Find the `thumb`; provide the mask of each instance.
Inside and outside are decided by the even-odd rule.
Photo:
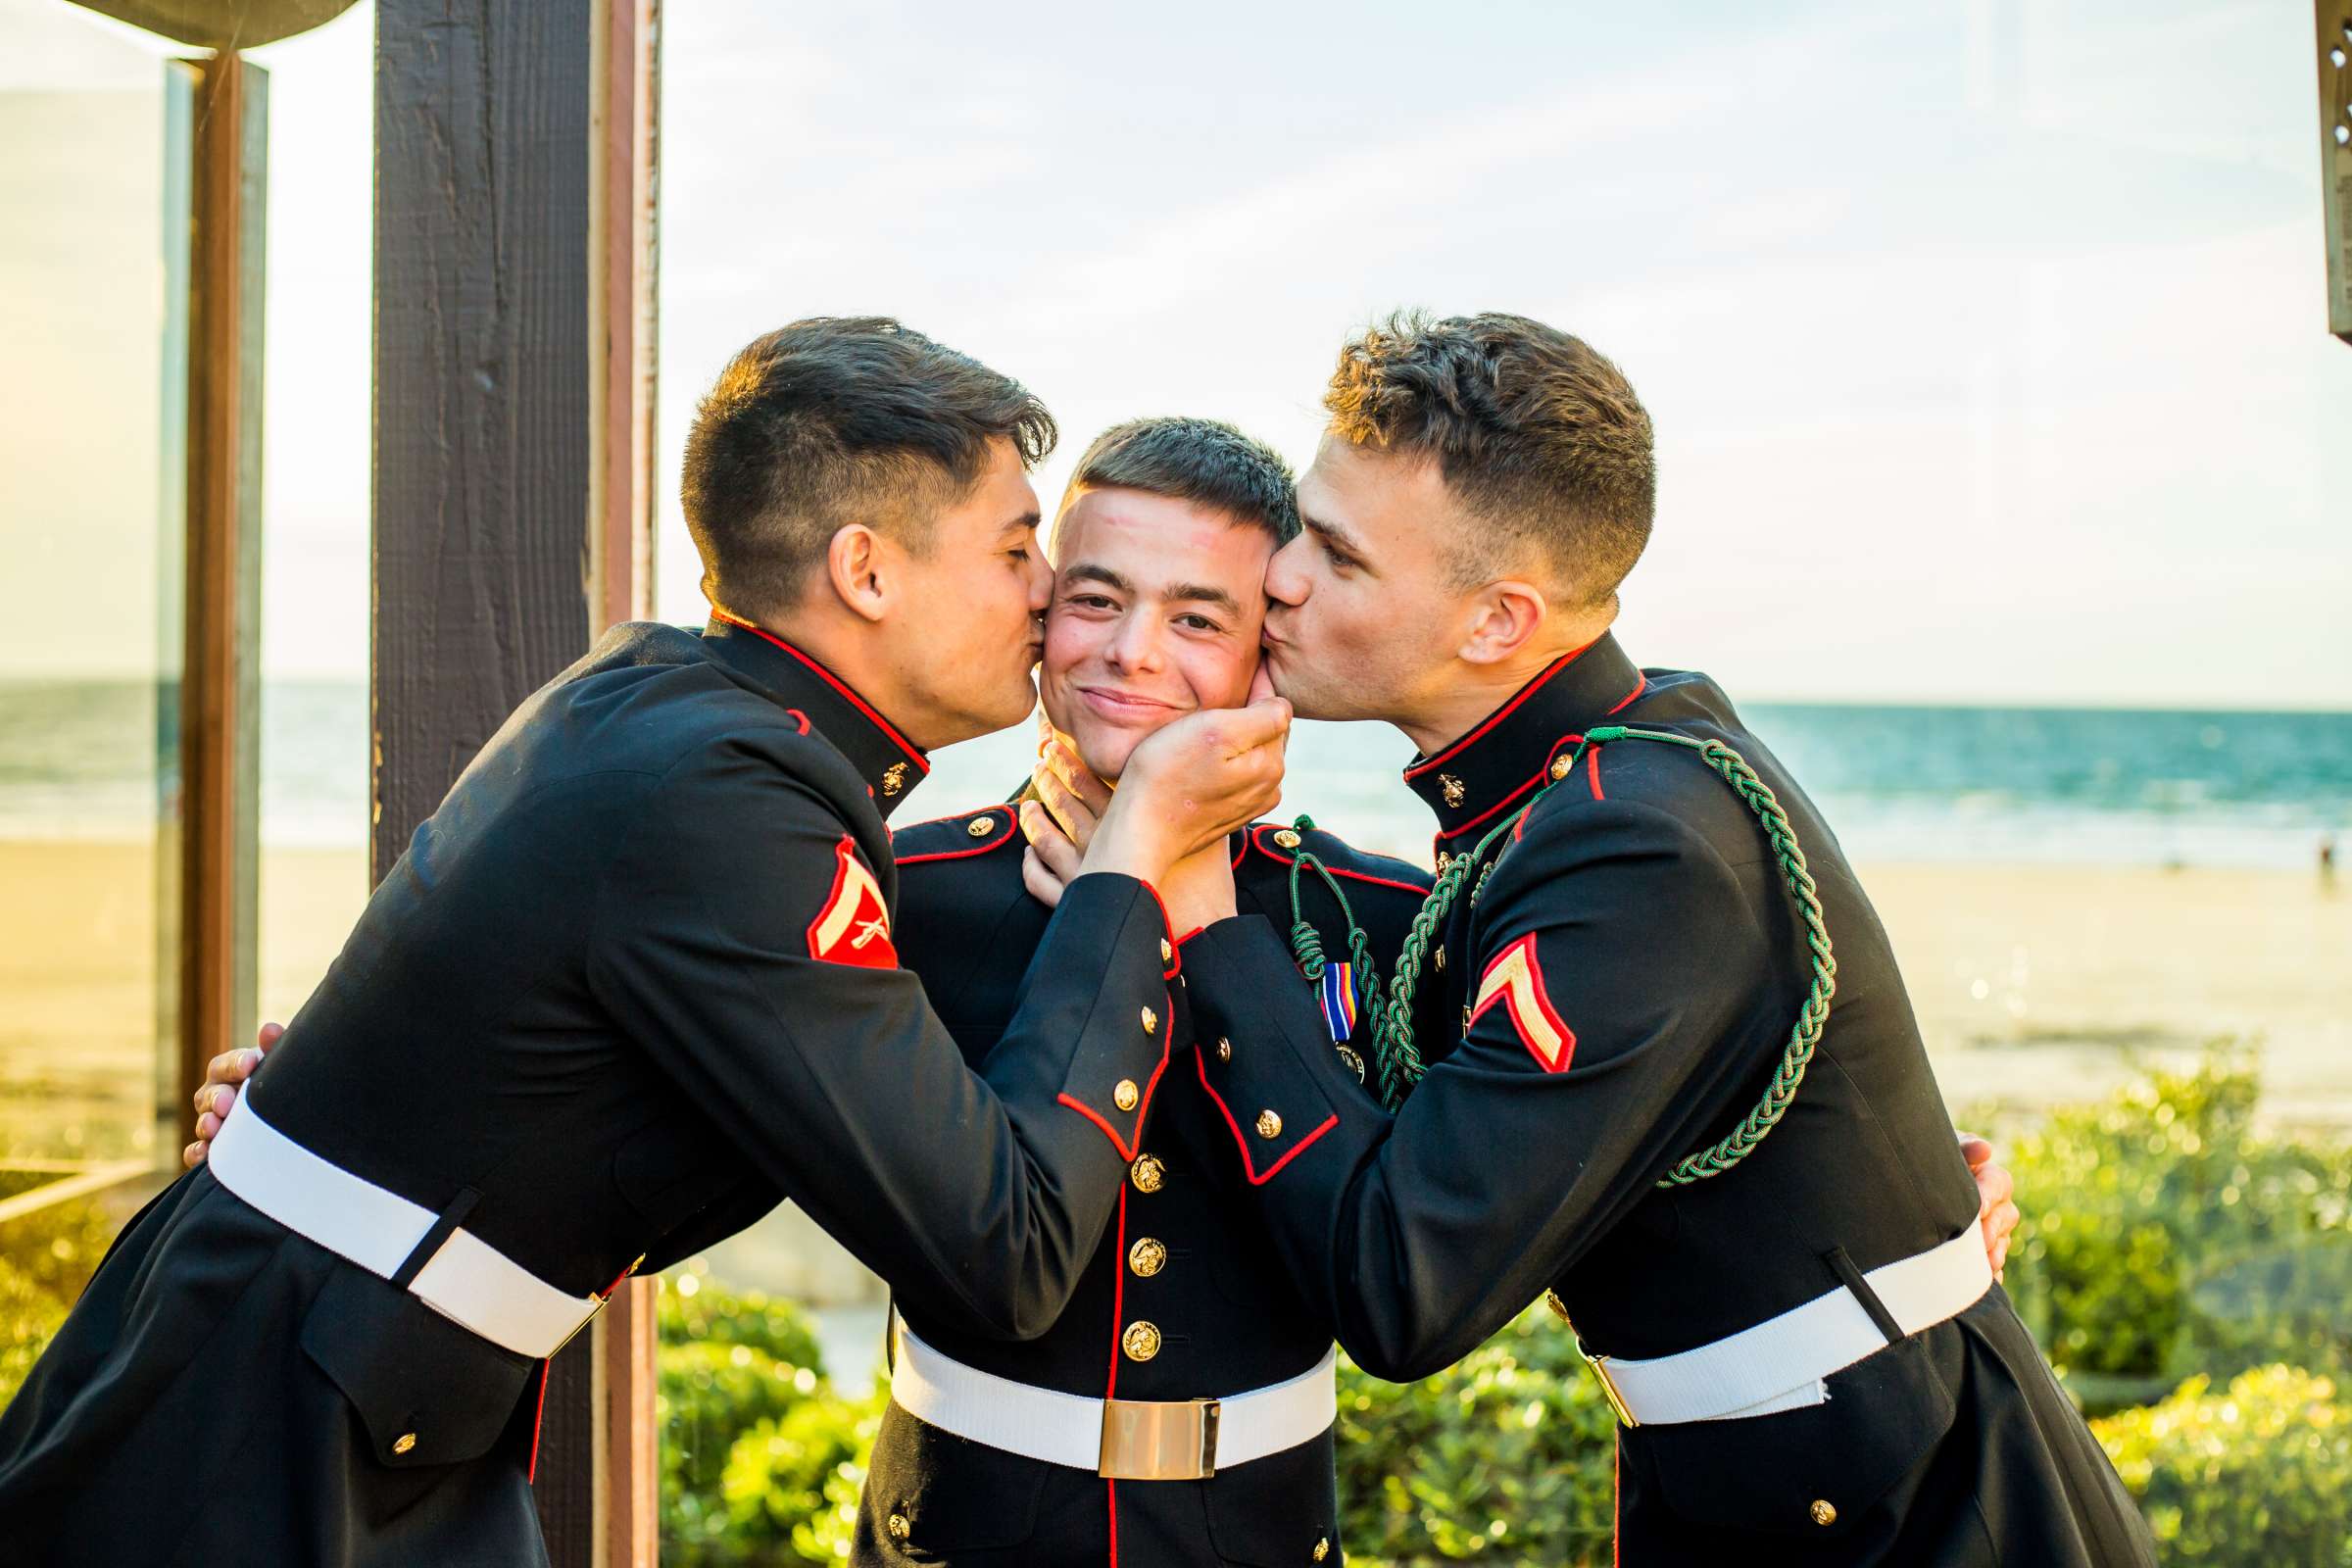
[[[1253,704],[1277,696],[1269,666],[1262,656],[1249,688],[1248,702]]]
[[[1979,1170],[1992,1159],[1994,1151],[1990,1143],[1981,1137],[1963,1134],[1960,1140],[1961,1151],[1968,1167],[1973,1172]]]

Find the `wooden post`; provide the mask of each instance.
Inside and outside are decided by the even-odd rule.
[[[2324,230],[2326,247],[2329,331],[2352,344],[2352,0],[2315,0],[2319,87]]]
[[[185,640],[180,694],[181,820],[178,1057],[172,1125],[185,1126],[188,1104],[213,1055],[251,1040],[255,1020],[258,843],[260,518],[262,488],[262,400],[267,169],[267,76],[263,71],[228,52],[187,64],[194,80],[187,424]]]
[[[380,879],[472,756],[521,700],[584,652],[603,625],[650,608],[656,14],[651,0],[544,0],[524,7],[482,0],[377,0],[371,868]],[[651,1294],[637,1281],[550,1369],[536,1495],[555,1568],[650,1568],[657,1540]]]

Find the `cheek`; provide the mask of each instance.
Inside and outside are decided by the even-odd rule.
[[[1083,624],[1067,617],[1049,615],[1046,622],[1041,675],[1049,681],[1063,679],[1085,660],[1094,640]]]
[[[1244,705],[1257,658],[1254,645],[1247,649],[1193,649],[1178,658],[1177,666],[1197,706],[1203,708],[1232,708]]]

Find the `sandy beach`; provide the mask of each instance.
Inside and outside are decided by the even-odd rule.
[[[2326,893],[2312,875],[2208,869],[1882,864],[1863,873],[1895,943],[1947,1096],[1956,1110],[1991,1103],[2016,1111],[2095,1095],[2149,1057],[2184,1053],[2216,1035],[2263,1040],[2266,1111],[2276,1119],[2352,1128],[2352,886]],[[0,842],[0,1150],[64,1157],[109,1157],[139,1148],[153,1098],[155,944],[153,851],[138,845]],[[263,1017],[288,1018],[335,953],[365,898],[365,853],[357,849],[271,849],[263,858],[259,997]]]

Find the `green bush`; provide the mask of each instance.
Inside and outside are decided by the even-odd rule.
[[[685,1568],[733,1568],[795,1562],[830,1564],[846,1560],[865,1458],[878,1426],[882,1396],[852,1401],[837,1396],[824,1374],[817,1343],[805,1315],[791,1304],[757,1294],[726,1293],[692,1268],[660,1281],[657,1418],[661,1432],[662,1561]]]
[[[1372,1568],[1380,1562],[1473,1561],[1571,1565],[1608,1561],[1612,1532],[1615,1423],[1599,1389],[1579,1358],[1567,1328],[1541,1304],[1530,1309],[1450,1371],[1412,1385],[1384,1384],[1343,1361],[1337,1438],[1342,1534],[1350,1561]]]
[[[2298,1368],[2272,1366],[2241,1373],[2218,1393],[2204,1375],[2192,1377],[2165,1401],[2100,1419],[2093,1428],[2155,1532],[2165,1563],[2226,1565],[2230,1568],[2345,1568],[2352,1563],[2352,1407],[2338,1402],[2334,1381]]]
[[[2060,1110],[2013,1142],[2008,1153],[2026,1217],[2007,1276],[2011,1293],[2051,1361],[2070,1374],[2172,1384],[2197,1371],[2223,1376],[2268,1360],[2340,1366],[2348,1342],[2341,1282],[2352,1277],[2352,1157],[2341,1148],[2263,1136],[2252,1126],[2259,1082],[2251,1054],[2216,1048],[2194,1071],[2151,1073],[2099,1103]]]
[[[88,1202],[68,1201],[42,1208],[0,1227],[0,1408],[5,1408],[63,1321],[112,1241],[115,1227],[103,1211]]]

